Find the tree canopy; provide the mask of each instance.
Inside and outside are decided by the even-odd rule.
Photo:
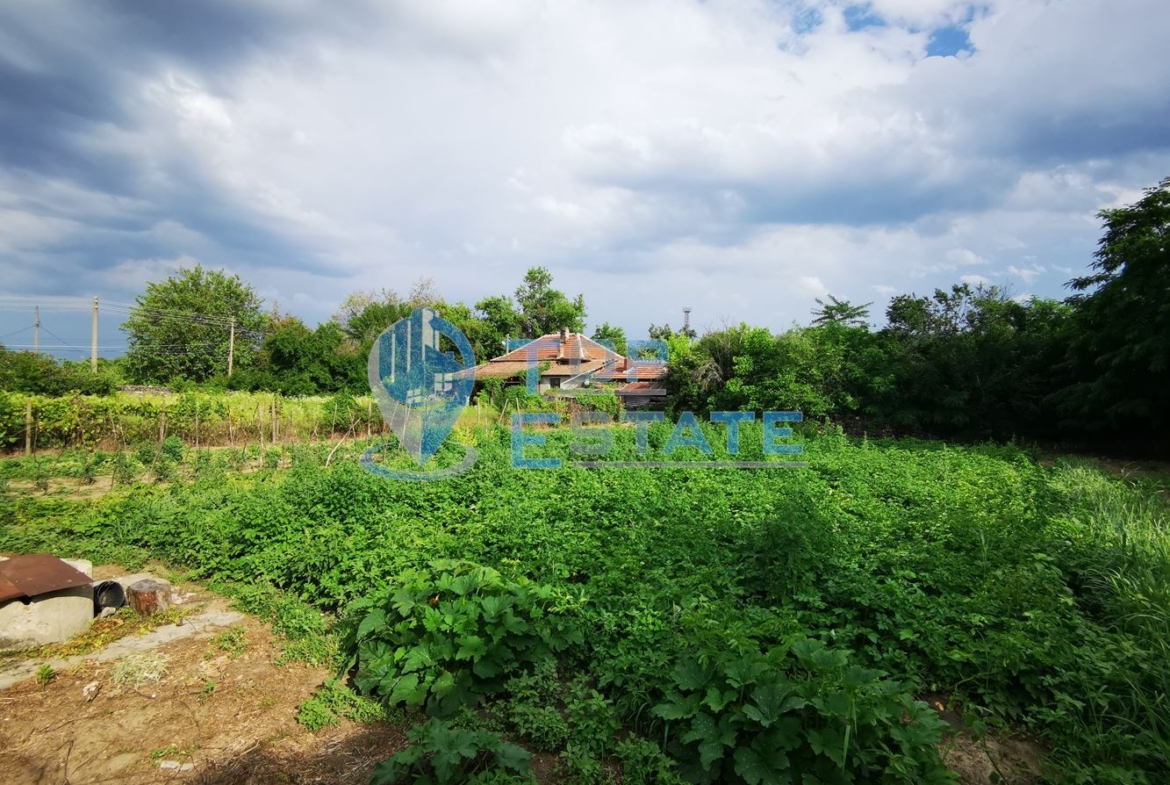
[[[521,318],[521,328],[525,337],[535,337],[565,329],[571,332],[582,332],[585,328],[584,320],[586,312],[583,294],[570,299],[565,293],[552,288],[552,275],[545,267],[535,267],[529,269],[514,295]]]
[[[840,300],[829,294],[827,304],[818,297],[815,301],[818,307],[812,311],[813,318],[813,324],[818,326],[832,324],[853,327],[868,327],[869,307],[873,304],[855,305],[846,300]]]
[[[1099,212],[1105,228],[1088,275],[1073,279],[1069,285],[1076,293],[1069,300],[1075,307],[1075,329],[1072,335],[1070,363],[1080,380],[1058,398],[1068,416],[1082,419],[1089,428],[1130,430],[1146,428],[1170,438],[1170,177],[1148,190],[1136,204]]]
[[[251,365],[262,335],[265,322],[261,300],[252,288],[237,276],[197,266],[181,269],[164,281],[149,283],[123,327],[130,337],[125,366],[132,380],[148,383],[165,383],[175,379],[203,382],[227,372],[230,325],[235,322],[234,367],[244,369]]]
[[[626,335],[624,331],[621,327],[610,325],[607,321],[596,327],[591,336],[592,339],[604,342],[620,355],[626,355],[628,350],[628,344]]]

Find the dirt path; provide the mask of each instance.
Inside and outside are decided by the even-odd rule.
[[[9,785],[190,782],[211,783],[367,783],[373,766],[403,746],[402,731],[386,726],[356,726],[349,722],[313,735],[296,723],[298,708],[330,675],[324,670],[295,663],[275,664],[283,649],[265,624],[249,617],[220,617],[232,626],[207,623],[177,638],[163,636],[154,647],[128,637],[108,647],[106,659],[96,656],[61,664],[53,680],[42,686],[29,677],[0,692],[0,782]],[[128,657],[141,656],[145,649],[150,657],[166,657],[162,679],[134,684],[116,684],[113,671]],[[193,587],[207,606],[199,612],[226,613],[225,601]],[[220,644],[223,631],[232,630],[233,644],[225,650]],[[109,648],[120,645],[126,650],[109,656]]]

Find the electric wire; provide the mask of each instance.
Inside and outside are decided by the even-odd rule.
[[[4,335],[0,335],[0,341],[10,336],[19,334],[28,330],[34,329],[30,325],[10,333]]]

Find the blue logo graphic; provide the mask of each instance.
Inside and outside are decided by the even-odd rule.
[[[429,308],[421,308],[387,328],[375,341],[368,359],[368,380],[376,402],[388,426],[397,437],[399,445],[421,467],[434,456],[447,438],[468,402],[474,386],[474,355],[470,343],[460,330]],[[370,447],[362,457],[361,464],[366,470],[384,477],[413,480],[434,480],[458,475],[473,465],[478,457],[474,449],[465,446],[466,456],[458,465],[434,471],[414,471],[393,469],[374,463],[374,454],[380,447]],[[459,353],[444,351],[442,345],[444,339]]]

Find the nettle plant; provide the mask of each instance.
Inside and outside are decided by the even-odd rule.
[[[915,700],[901,683],[884,678],[884,673],[850,664],[848,651],[830,649],[817,640],[804,640],[784,649],[681,660],[673,670],[674,687],[652,712],[672,724],[668,730],[677,734],[667,749],[680,764],[680,774],[693,783],[746,783],[750,785],[793,785],[867,782],[954,783],[954,776],[940,763],[937,747],[945,725],[926,704]]]
[[[531,782],[529,763],[531,753],[516,745],[504,742],[498,734],[483,730],[457,728],[442,719],[434,719],[413,728],[406,734],[412,745],[375,766],[370,785],[394,785],[398,783],[412,783],[416,785],[463,785],[467,783],[494,784]]]
[[[569,615],[570,596],[522,577],[507,579],[493,569],[466,562],[444,561],[433,563],[428,571],[410,571],[397,577],[388,596],[351,604],[350,616],[356,620],[351,643],[356,643],[356,685],[364,692],[381,696],[389,705],[424,706],[431,716],[450,716],[464,706],[474,705],[483,696],[499,693],[510,676],[583,640]]]

